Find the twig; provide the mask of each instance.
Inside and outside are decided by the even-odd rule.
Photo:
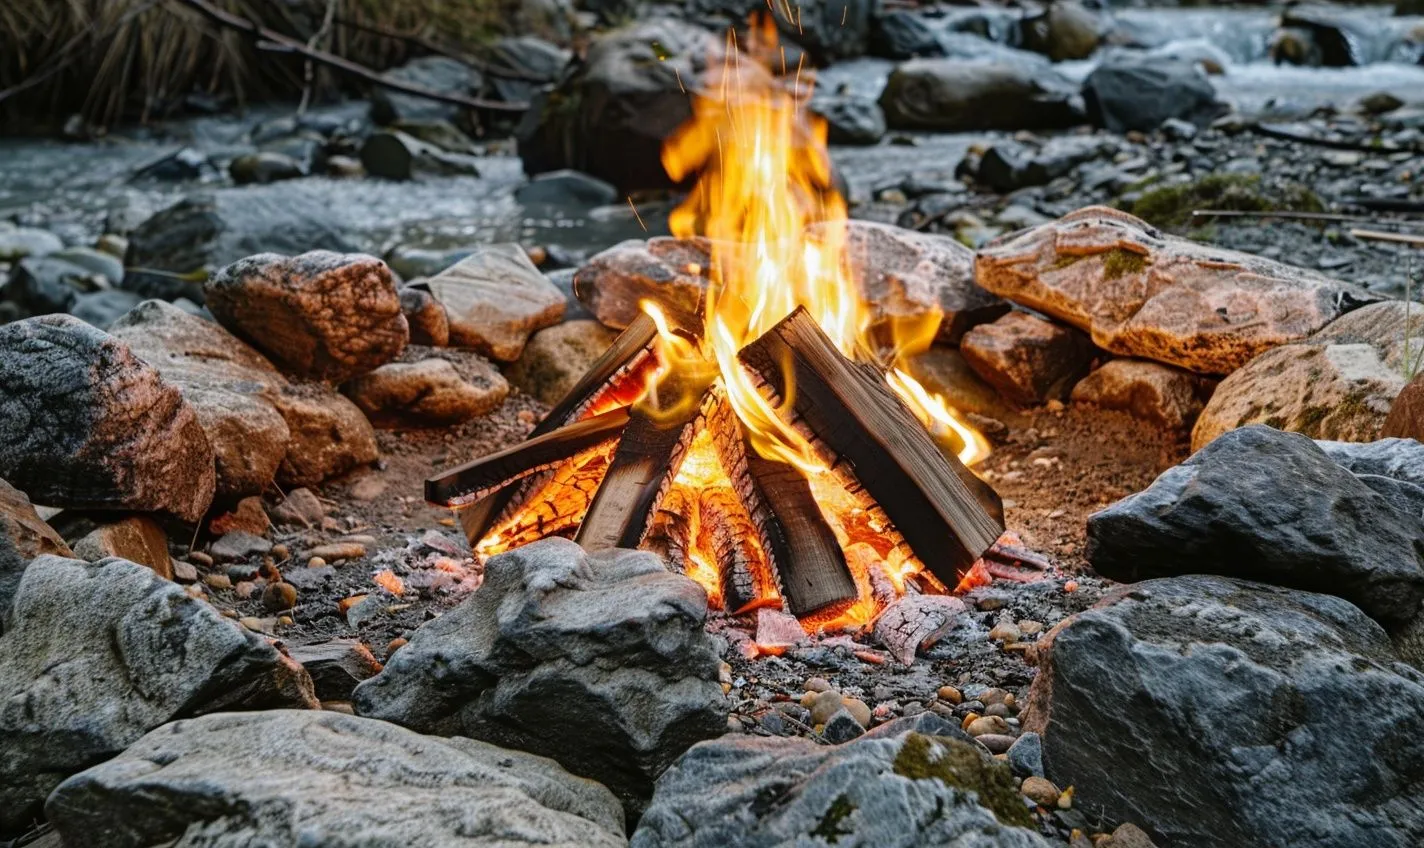
[[[1349,231],[1350,235],[1359,239],[1403,244],[1413,246],[1424,247],[1424,235],[1420,235],[1361,229],[1356,228]]]
[[[1365,142],[1322,137],[1299,131],[1283,124],[1257,123],[1251,127],[1257,133],[1268,137],[1328,148],[1365,152],[1384,153],[1398,152],[1403,148],[1391,142],[1383,142],[1375,139]]]
[[[452,50],[421,36],[399,32],[382,26],[357,21],[338,16],[335,21],[337,25],[407,43],[428,53],[461,62],[490,75],[511,80],[538,83],[548,82],[544,78],[500,66],[494,63]]]
[[[324,40],[329,39],[337,6],[341,0],[327,0],[325,14],[321,25],[308,41],[307,46],[313,50]],[[313,94],[315,74],[314,63],[309,57],[304,65],[303,80],[303,93],[297,109],[297,115],[303,115],[307,111]]]
[[[478,110],[501,112],[525,112],[530,104],[523,102],[503,102],[471,97],[451,92],[438,92],[419,86],[384,77],[363,65],[325,51],[309,47],[303,43],[219,8],[207,0],[172,0],[198,12],[219,25],[251,35],[260,41],[269,42],[283,51],[301,55],[317,63],[348,73],[369,83],[408,95]]]

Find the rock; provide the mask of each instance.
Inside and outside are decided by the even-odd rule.
[[[900,130],[924,130],[948,132],[1065,128],[1081,122],[1081,102],[1071,82],[1051,69],[997,60],[913,59],[900,65],[890,76],[879,102],[890,128]]]
[[[685,239],[656,237],[646,240],[627,240],[595,255],[574,275],[574,290],[579,299],[603,325],[622,330],[641,314],[640,301],[650,299],[658,303],[674,325],[688,329],[700,329],[702,301],[707,285],[706,273],[711,263],[711,244],[704,238]]]
[[[70,316],[45,316],[0,326],[0,475],[39,503],[49,506],[163,512],[194,523],[206,512],[215,491],[214,455],[194,412],[179,392],[121,341]]]
[[[244,562],[270,553],[273,547],[271,542],[260,536],[244,531],[232,531],[213,542],[208,551],[215,563]]]
[[[517,72],[524,79],[514,79],[493,73],[489,80],[499,98],[513,102],[530,102],[542,87],[556,83],[572,57],[571,52],[550,42],[533,36],[524,35],[501,39],[490,47],[492,66]]]
[[[168,535],[161,526],[148,516],[135,515],[113,523],[103,524],[77,541],[73,547],[74,557],[93,563],[110,558],[117,558],[148,567],[164,579],[174,580],[173,561],[168,549]]]
[[[690,94],[698,90],[705,69],[721,62],[725,52],[721,39],[706,30],[672,19],[654,18],[596,36],[588,48],[583,63],[573,68],[551,91],[536,98],[519,129],[519,151],[526,173],[535,174],[563,169],[578,170],[615,185],[621,195],[644,189],[670,187],[670,180],[660,161],[664,140],[692,116]]]
[[[395,124],[392,129],[445,152],[468,157],[478,156],[481,151],[471,138],[455,126],[446,121],[402,121]],[[473,175],[479,175],[477,169]]]
[[[174,722],[141,738],[118,757],[65,780],[46,804],[46,813],[65,842],[107,848],[207,841],[216,844],[296,844],[293,840],[316,845],[573,845],[611,848],[624,844],[620,809],[607,789],[569,775],[550,760],[469,740],[426,737],[392,725],[327,711],[275,711],[260,713],[214,715]]]
[[[1021,792],[1027,799],[1040,806],[1052,809],[1056,808],[1062,791],[1050,781],[1040,776],[1031,776],[1024,779],[1021,788]]]
[[[78,294],[69,305],[68,312],[75,317],[102,330],[107,330],[144,300],[140,295],[129,291],[117,289]]]
[[[290,657],[303,666],[312,679],[316,696],[321,701],[348,701],[356,685],[380,672],[383,667],[362,642],[352,639],[335,639],[328,642],[291,648]]]
[[[258,253],[298,254],[319,249],[348,254],[356,249],[349,237],[332,222],[332,212],[318,200],[290,193],[243,191],[187,198],[147,219],[132,234],[126,266],[162,270],[184,275],[205,269],[217,269]],[[124,286],[148,297],[170,300],[183,295],[201,304],[203,295],[201,284],[162,278],[146,278],[130,272]]]
[[[1205,445],[1227,431],[1255,422],[1321,439],[1367,441],[1380,437],[1398,396],[1404,392],[1411,359],[1417,363],[1424,340],[1424,316],[1414,314],[1404,302],[1390,301],[1362,307],[1341,317],[1297,344],[1288,344],[1260,354],[1223,380],[1204,410],[1193,432],[1193,448]]]
[[[1155,129],[1168,119],[1177,118],[1205,127],[1230,108],[1217,99],[1215,89],[1205,74],[1194,64],[1136,57],[1116,56],[1102,63],[1088,75],[1083,85],[1083,98],[1088,116],[1094,125],[1118,133],[1134,130],[1147,132]]]
[[[221,514],[209,522],[208,527],[209,532],[219,536],[236,531],[242,531],[263,537],[270,530],[271,522],[260,496],[249,496],[241,500],[230,510]]]
[[[779,31],[782,43],[801,48],[818,65],[825,65],[837,60],[853,58],[865,52],[873,19],[880,13],[880,4],[869,0],[828,0],[800,9],[790,6],[771,6],[771,16]],[[759,0],[694,0],[690,7],[705,16],[709,25],[715,30],[744,26],[753,11],[769,8]],[[797,64],[793,56],[789,64],[793,69]]]
[[[401,353],[408,340],[408,329],[388,266],[380,260],[364,255],[316,251],[292,258],[267,253],[251,257],[224,268],[206,284],[207,305],[219,322],[298,375],[337,382],[373,370]]]
[[[943,57],[945,53],[939,34],[924,15],[912,10],[887,10],[873,19],[868,46],[871,55],[885,59],[902,60],[920,57]]]
[[[509,381],[521,390],[547,404],[554,405],[568,393],[598,357],[606,351],[617,335],[592,319],[566,322],[539,331],[531,337],[520,359],[505,372]]]
[[[449,336],[451,346],[469,347],[500,362],[513,362],[519,358],[530,333],[559,322],[565,310],[565,297],[532,263],[522,248],[514,244],[486,245],[429,280],[426,285],[437,300],[445,306],[449,321]]]
[[[287,492],[282,502],[273,507],[270,514],[276,524],[283,526],[301,526],[309,528],[319,528],[325,515],[325,509],[316,495],[306,488],[297,488]]]
[[[120,285],[124,281],[125,271],[122,260],[108,253],[84,247],[77,247],[56,251],[48,255],[51,258],[69,263],[84,269],[92,276],[101,279],[110,285]]]
[[[200,179],[212,172],[212,165],[205,153],[190,147],[185,147],[140,167],[133,175],[134,180],[151,180],[169,182],[177,182]]]
[[[865,728],[843,707],[835,712],[825,724],[822,735],[825,740],[832,744],[841,744],[852,740],[864,734]]]
[[[88,268],[51,256],[22,259],[13,269],[11,281],[3,288],[6,299],[13,301],[33,316],[67,312],[81,293],[93,292],[100,288],[99,282]]]
[[[113,756],[147,732],[177,717],[219,710],[290,705],[316,706],[306,674],[259,636],[241,631],[205,602],[193,598],[146,567],[115,558],[92,564],[42,555],[25,570],[13,602],[12,627],[5,632],[0,669],[0,733],[6,740],[6,756],[0,759],[0,835],[28,827],[48,793],[68,775]]]
[[[414,59],[401,66],[383,74],[385,78],[434,91],[473,96],[477,96],[483,84],[483,76],[472,67],[454,59],[441,56],[427,56]],[[371,94],[371,117],[379,125],[386,126],[402,121],[446,121],[454,123],[460,119],[461,106],[406,94],[376,85]]]
[[[899,848],[920,845],[950,845],[980,848],[1026,848],[1049,844],[1030,829],[1032,822],[1005,766],[994,762],[973,743],[910,732],[881,736],[878,731],[839,746],[818,745],[809,740],[731,735],[696,745],[658,781],[657,792],[632,839],[634,848],[661,846],[766,846],[827,844],[872,845]],[[776,797],[777,804],[757,801]]]
[[[828,143],[835,145],[873,145],[879,142],[886,132],[886,121],[879,104],[873,99],[856,96],[824,96],[811,100],[810,109],[826,121],[828,129]]]
[[[63,243],[59,237],[47,231],[33,228],[0,228],[0,262],[14,262],[31,257],[39,257],[59,251],[63,249]]]
[[[985,715],[971,721],[965,729],[971,736],[978,737],[989,735],[1007,735],[1010,728],[1003,717]]]
[[[1156,848],[1155,844],[1143,830],[1131,823],[1124,823],[1115,829],[1109,837],[1100,844],[1100,848]]]
[[[322,383],[294,383],[288,385],[271,400],[288,425],[290,434],[287,453],[277,471],[277,482],[284,487],[309,487],[376,461],[380,455],[371,424],[358,407]]]
[[[72,556],[70,549],[58,532],[41,519],[24,493],[0,479],[0,635],[9,627],[11,603],[23,573],[31,560],[43,555]]]
[[[1087,59],[1097,50],[1106,27],[1103,18],[1074,0],[1062,0],[1051,4],[1039,15],[1025,18],[1022,23],[1024,46],[1049,57],[1054,62]]]
[[[263,184],[299,178],[305,176],[305,170],[300,162],[290,156],[281,153],[264,151],[237,157],[230,163],[229,172],[232,178],[238,185]]]
[[[616,188],[604,181],[578,171],[565,169],[535,175],[529,183],[515,190],[515,199],[525,205],[543,205],[556,206],[562,209],[583,207],[590,208],[616,203],[620,199]]]
[[[1023,312],[1013,311],[993,322],[975,327],[964,336],[960,349],[969,367],[1008,399],[1019,404],[1035,404],[1067,398],[1073,386],[1087,371],[1093,356],[1093,345],[1085,335],[1071,328],[1049,322]]]
[[[275,613],[290,610],[296,606],[298,598],[298,590],[291,584],[284,582],[274,582],[267,584],[262,593],[262,602],[267,611]]]
[[[1404,101],[1386,91],[1378,91],[1362,97],[1358,102],[1359,110],[1368,115],[1382,115],[1396,110],[1406,105]]]
[[[1047,777],[1059,784],[1070,783],[1104,820],[1143,822],[1163,845],[1417,845],[1424,836],[1415,790],[1424,778],[1424,675],[1398,661],[1381,629],[1343,599],[1217,577],[1193,576],[1150,581],[1114,590],[1094,608],[1061,622],[1042,642],[1025,728],[1042,734]]]
[[[994,143],[982,154],[973,173],[976,180],[1002,193],[1012,192],[1022,188],[1044,185],[1072,172],[1077,166],[1101,157],[1110,152],[1110,146],[1099,138],[1066,136],[1052,139],[1036,150],[1012,140]]]
[[[1190,64],[1210,76],[1224,75],[1234,63],[1231,55],[1218,44],[1207,38],[1190,38],[1188,39],[1174,39],[1160,46],[1145,52],[1143,58],[1153,61]]]
[[[483,587],[460,606],[419,628],[379,675],[357,687],[353,699],[358,714],[435,732],[457,733],[553,757],[572,772],[604,782],[634,812],[651,793],[653,779],[694,742],[722,733],[727,726],[716,651],[704,630],[706,595],[692,580],[668,572],[656,555],[615,550],[588,555],[567,539],[549,538],[488,560]]]
[[[1389,485],[1389,478],[1359,477],[1342,468],[1308,438],[1256,425],[1227,433],[1157,479],[1149,488],[1089,517],[1086,557],[1100,574],[1123,582],[1182,574],[1220,574],[1341,596],[1389,628],[1398,628],[1417,616],[1424,596],[1424,489],[1417,484]]]
[[[1007,761],[1014,774],[1020,777],[1043,776],[1042,747],[1042,740],[1038,733],[1028,732],[1018,737],[1007,752]]]
[[[443,359],[426,359],[412,363],[390,363],[343,385],[343,391],[376,426],[387,429],[441,427],[462,423],[484,415],[499,407],[508,393],[508,383],[494,371],[489,387],[476,386],[464,380],[451,362]]]
[[[450,152],[401,131],[382,131],[371,134],[361,148],[360,161],[367,174],[384,179],[404,181],[423,176],[480,176],[478,159],[468,154]]]
[[[1384,438],[1399,437],[1418,440],[1424,439],[1424,376],[1415,375],[1395,397],[1380,431],[1380,436]]]
[[[1320,3],[1294,5],[1282,10],[1280,24],[1283,31],[1296,34],[1310,46],[1309,54],[1302,59],[1291,51],[1279,51],[1273,56],[1278,63],[1284,61],[1331,67],[1363,66],[1387,60],[1386,18],[1359,14],[1353,10]]]
[[[408,324],[411,344],[438,347],[446,347],[449,342],[449,320],[444,306],[423,286],[407,286],[400,289],[399,295],[402,309]]]
[[[1268,348],[1303,339],[1340,315],[1377,297],[1349,284],[1256,256],[1233,252],[1170,236],[1125,213],[1104,207],[1087,207],[1030,231],[1009,236],[978,251],[975,270],[977,284],[991,292],[1091,333],[1094,344],[1117,354],[1150,359],[1205,374],[1228,374]]]
[[[1114,359],[1104,364],[1075,385],[1071,394],[1072,402],[1092,404],[1104,408],[1126,411],[1136,417],[1174,431],[1189,431],[1213,389],[1210,382],[1190,373],[1149,361],[1129,359]]]

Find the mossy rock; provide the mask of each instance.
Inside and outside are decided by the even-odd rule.
[[[1152,189],[1143,193],[1134,201],[1121,204],[1125,210],[1155,226],[1169,230],[1182,231],[1193,223],[1193,211],[1205,209],[1253,212],[1289,211],[1294,212],[1321,212],[1326,208],[1319,197],[1307,187],[1293,183],[1266,187],[1257,175],[1212,174],[1194,182]]]
[[[990,759],[969,743],[948,737],[932,737],[910,732],[906,736],[893,765],[895,774],[914,780],[938,779],[948,786],[976,793],[981,804],[992,812],[1000,822],[1011,826],[1032,827],[1033,822],[1027,807],[1014,786],[1011,772],[1008,766]]]

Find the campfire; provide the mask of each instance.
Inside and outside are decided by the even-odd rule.
[[[666,143],[662,162],[674,180],[697,180],[669,223],[675,236],[708,238],[711,258],[708,287],[700,313],[688,316],[653,301],[525,442],[428,480],[427,499],[456,509],[476,554],[484,558],[553,535],[570,536],[588,549],[617,547],[650,549],[705,587],[713,607],[733,614],[782,607],[813,631],[866,626],[893,601],[908,593],[947,593],[1004,532],[998,496],[967,468],[989,453],[983,437],[956,415],[951,404],[916,381],[905,363],[933,340],[941,315],[915,320],[877,320],[859,293],[845,239],[846,205],[834,186],[824,126],[805,110],[811,82],[798,72],[787,85],[767,71],[766,58],[777,56],[774,23],[756,19],[744,51],[733,42],[707,94],[695,98],[694,117]]]

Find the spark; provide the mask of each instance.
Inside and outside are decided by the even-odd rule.
[[[637,209],[631,196],[631,195],[627,197],[627,201],[642,229],[647,233],[648,229]]]

